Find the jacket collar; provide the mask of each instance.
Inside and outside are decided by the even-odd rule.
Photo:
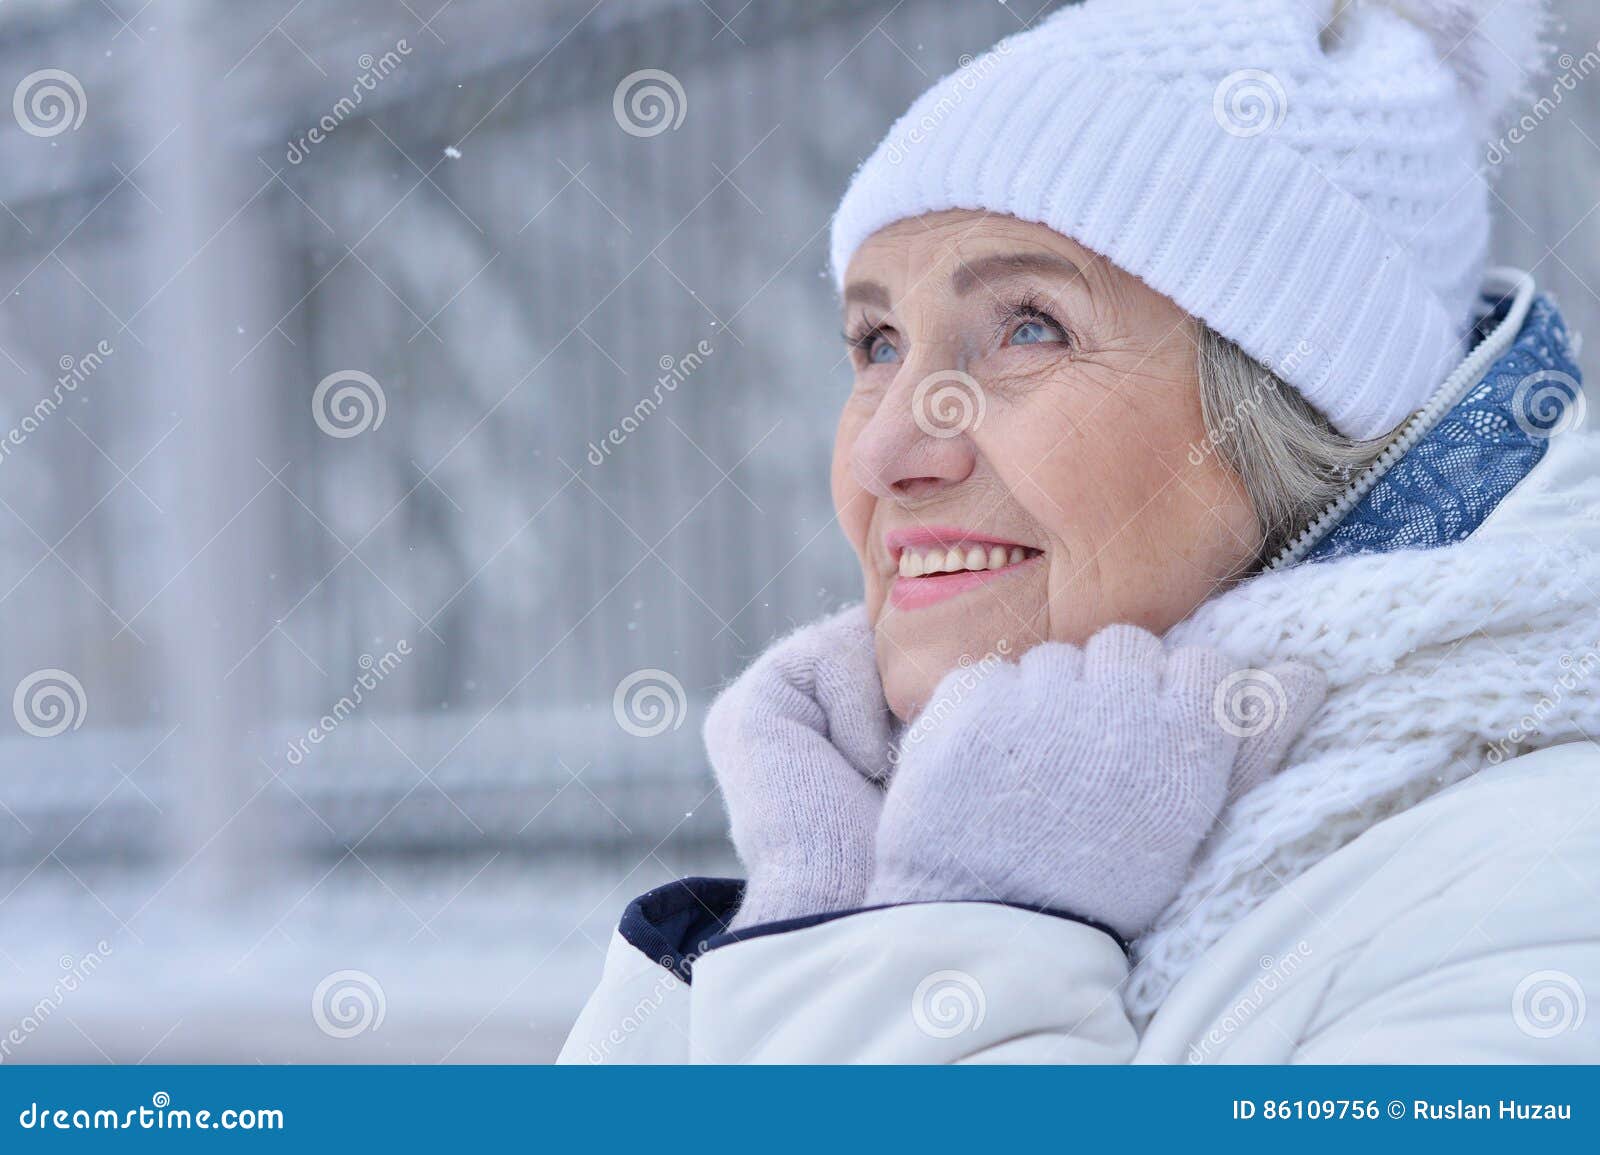
[[[1404,425],[1381,457],[1268,566],[1275,570],[1304,561],[1324,561],[1352,555],[1440,547],[1474,534],[1507,495],[1543,461],[1553,436],[1583,422],[1584,398],[1571,335],[1551,299],[1537,293],[1529,275],[1504,268],[1487,275],[1472,349],[1422,410]]]

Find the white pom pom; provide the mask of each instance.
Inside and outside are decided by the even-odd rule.
[[[1550,52],[1543,38],[1550,18],[1545,0],[1334,0],[1332,25],[1362,7],[1385,7],[1427,32],[1442,60],[1457,74],[1471,100],[1478,122],[1485,131],[1498,120],[1512,100],[1528,97],[1531,79],[1542,70]]]

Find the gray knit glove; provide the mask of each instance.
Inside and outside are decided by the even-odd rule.
[[[735,928],[860,905],[872,872],[874,839],[892,747],[891,719],[878,675],[871,628],[864,608],[857,606],[791,634],[773,646],[715,700],[707,716],[703,736],[728,812],[732,840],[748,875],[744,899],[732,924]]]
[[[1048,642],[978,678],[970,669],[947,675],[918,722],[906,732],[878,831],[875,874],[866,900],[869,904],[965,899],[992,900],[1056,909],[1098,922],[1131,940],[1177,895],[1191,860],[1228,799],[1269,776],[1326,694],[1321,673],[1296,663],[1249,671],[1214,650],[1166,649],[1158,638],[1134,626],[1116,625],[1097,633],[1084,647]]]

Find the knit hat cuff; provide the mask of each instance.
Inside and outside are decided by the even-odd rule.
[[[1198,109],[1138,80],[1090,69],[1042,83],[1053,62],[1043,53],[1025,56],[951,100],[961,73],[924,93],[861,167],[834,218],[831,252],[836,283],[863,240],[894,221],[947,209],[986,210],[1045,225],[1109,259],[1211,326],[1292,385],[1345,435],[1366,440],[1388,432],[1423,404],[1460,354],[1472,300],[1442,301],[1421,277],[1408,250],[1387,236],[1356,200],[1296,152],[1263,135],[1227,132],[1210,109]]]

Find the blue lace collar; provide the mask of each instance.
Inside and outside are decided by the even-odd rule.
[[[1584,403],[1580,373],[1567,327],[1550,297],[1535,295],[1510,346],[1422,438],[1404,452],[1330,530],[1323,524],[1324,536],[1299,556],[1302,561],[1326,561],[1351,555],[1443,546],[1467,537],[1479,527],[1499,503],[1544,458],[1551,436],[1581,422]],[[1515,295],[1484,296],[1488,311],[1476,327],[1480,345],[1516,308]]]

